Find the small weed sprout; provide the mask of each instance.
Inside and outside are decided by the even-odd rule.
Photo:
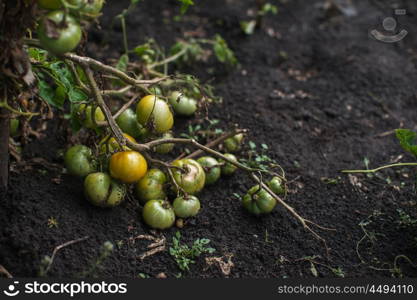
[[[207,253],[211,253],[215,252],[215,249],[207,246],[210,242],[210,239],[199,239],[195,240],[191,248],[188,245],[181,243],[180,238],[181,240],[181,235],[178,230],[173,238],[173,244],[171,248],[170,246],[169,252],[176,262],[179,268],[183,271],[189,271],[189,265],[195,263],[195,259],[201,255]]]
[[[91,265],[89,269],[81,273],[79,277],[97,277],[99,269],[100,269],[106,259],[111,255],[114,250],[114,245],[110,241],[106,241],[102,246],[98,257]]]

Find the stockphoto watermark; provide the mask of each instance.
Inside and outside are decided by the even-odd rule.
[[[405,24],[400,22],[401,18],[407,15],[407,11],[404,9],[395,9],[393,16],[387,16],[378,22],[374,27],[369,30],[369,34],[376,40],[386,43],[395,43],[400,41],[404,39],[410,32],[405,28]]]
[[[31,282],[20,283],[19,281],[11,281],[3,291],[3,294],[9,297],[14,297],[23,294],[29,295],[34,294],[53,294],[68,295],[71,297],[81,294],[127,294],[127,283],[109,283],[104,281],[92,283],[83,281],[66,283],[60,282],[42,282],[35,280]]]

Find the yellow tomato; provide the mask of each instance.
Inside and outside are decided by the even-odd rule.
[[[113,154],[110,159],[110,173],[112,177],[121,181],[125,183],[131,183],[139,181],[146,173],[148,168],[147,163],[145,159],[139,152],[133,151],[124,151]]]
[[[168,104],[154,95],[149,95],[142,98],[139,102],[137,106],[136,113],[138,121],[143,127],[149,128],[153,131],[158,133],[162,133],[166,132],[172,128],[174,122],[173,115],[170,109]]]
[[[122,150],[119,144],[115,138],[113,137],[110,138],[110,140],[107,136],[100,141],[100,151],[101,153],[105,153],[110,152],[110,153],[120,150],[118,151]],[[136,143],[136,140],[132,137],[129,135],[125,133],[122,134],[126,137],[125,138],[132,142]],[[125,145],[123,150],[127,150],[125,151],[132,150],[126,146]]]

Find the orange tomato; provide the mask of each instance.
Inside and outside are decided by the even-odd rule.
[[[119,180],[125,183],[133,183],[139,181],[146,173],[148,168],[147,163],[145,159],[139,152],[133,151],[124,151],[113,154],[110,159],[110,165],[109,167],[110,171],[110,175],[114,178]]]

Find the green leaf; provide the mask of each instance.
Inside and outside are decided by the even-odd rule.
[[[188,9],[190,5],[194,5],[194,4],[193,0],[177,0],[182,3],[181,4],[180,12],[182,15],[185,14]]]
[[[69,101],[73,103],[84,102],[88,100],[88,96],[81,90],[77,88],[72,88],[68,93],[68,97]]]
[[[417,133],[414,132],[408,129],[398,129],[394,132],[396,132],[396,136],[400,143],[400,144],[404,150],[409,152],[413,154],[413,155],[417,157],[417,142],[416,144]]]
[[[213,47],[214,52],[218,60],[223,63],[228,64],[233,66],[237,64],[237,60],[233,52],[228,46],[226,42],[220,35],[216,35]]]
[[[119,60],[116,65],[116,68],[121,71],[125,72],[127,70],[127,66],[129,61],[129,58],[127,54],[123,54],[119,59]]]
[[[55,89],[46,81],[45,80],[44,76],[38,76],[38,82],[39,96],[45,101],[49,104],[55,107],[61,107],[57,105],[54,100],[55,94]]]
[[[48,51],[37,48],[30,47],[32,48],[28,48],[28,53],[29,57],[39,62],[43,62],[46,60],[47,56],[47,52]]]
[[[252,35],[254,32],[256,25],[256,21],[254,20],[250,21],[241,21],[240,24],[241,28],[244,33],[248,35]]]

